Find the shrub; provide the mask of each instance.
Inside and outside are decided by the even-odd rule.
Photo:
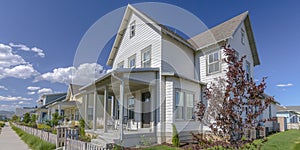
[[[29,113],[25,113],[23,120],[24,124],[25,122],[26,124],[30,122],[31,118],[30,119],[30,114]]]
[[[172,145],[176,147],[179,147],[180,146],[180,142],[177,130],[175,125],[173,123],[172,127],[173,131],[172,138]]]

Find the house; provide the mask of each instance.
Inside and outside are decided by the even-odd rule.
[[[56,112],[58,112],[62,117],[64,114],[64,110],[61,109],[60,105],[57,106],[57,108],[50,110],[52,109],[48,109],[48,106],[56,102],[64,100],[66,97],[67,93],[55,93],[53,94],[46,94],[42,95],[40,100],[38,101],[39,105],[37,109],[36,107],[35,113],[37,114],[38,118],[38,123],[42,123],[47,120],[51,120],[51,115]]]
[[[33,113],[34,113],[34,112],[36,108],[37,107],[23,107],[21,108],[16,108],[16,110],[15,115],[19,117],[20,117],[21,120],[23,120],[23,118],[26,113],[31,113],[29,114]]]
[[[82,86],[74,84],[69,84],[68,90],[66,94],[62,98],[64,97],[64,99],[60,100],[56,100],[56,101],[52,103],[45,107],[51,112],[48,113],[52,114],[56,112],[59,112],[59,109],[61,109],[61,113],[58,114],[60,114],[64,117],[63,120],[66,123],[70,121],[74,121],[78,122],[80,118],[79,111],[77,105],[76,99],[73,96],[79,92],[79,88],[83,87]],[[50,118],[51,120],[51,115]]]
[[[278,112],[277,112],[276,116],[282,120],[285,120],[280,122],[282,125],[283,126],[281,131],[284,131],[288,129],[300,129],[300,119],[299,121],[300,116],[299,107],[297,106],[283,106],[277,105]]]
[[[209,30],[189,39],[185,39],[166,27],[156,22],[132,6],[128,5],[110,53],[107,63],[107,65],[112,66],[112,71],[101,77],[94,82],[81,88],[79,94],[76,95],[80,100],[79,108],[83,118],[85,119],[88,125],[86,132],[90,134],[97,134],[99,138],[91,140],[93,143],[105,146],[108,143],[120,143],[125,146],[132,146],[140,144],[142,138],[153,143],[172,142],[172,125],[175,125],[181,139],[191,138],[189,132],[203,132],[203,127],[199,122],[195,120],[194,112],[196,103],[203,99],[203,90],[208,83],[212,82],[214,78],[225,76],[227,65],[223,60],[224,54],[219,45],[228,44],[235,49],[238,56],[246,55],[245,63],[246,77],[249,80],[253,75],[254,67],[260,64],[253,33],[248,12],[243,13],[214,27]],[[272,106],[270,110],[273,116],[275,110]]]

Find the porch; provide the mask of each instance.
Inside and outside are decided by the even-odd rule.
[[[95,83],[82,88],[83,94],[83,100],[80,108],[82,116],[85,120],[87,128],[86,129],[86,133],[98,135],[97,139],[92,141],[97,144],[114,143],[124,143],[125,140],[127,146],[133,145],[140,141],[141,136],[150,136],[155,139],[157,131],[156,126],[158,121],[159,101],[159,90],[158,69],[150,68],[152,69],[141,68],[137,69],[118,69],[106,75],[95,81]],[[133,139],[129,141],[128,139]]]

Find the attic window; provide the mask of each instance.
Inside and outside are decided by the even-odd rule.
[[[241,42],[244,46],[245,42],[245,32],[243,28],[241,28]]]
[[[134,37],[135,35],[135,21],[133,21],[130,25],[130,38]]]

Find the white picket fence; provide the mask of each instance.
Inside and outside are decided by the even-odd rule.
[[[65,150],[102,150],[107,149],[93,144],[89,142],[85,142],[73,139],[67,138],[63,138],[61,137],[66,135],[66,133],[60,133],[60,135],[59,136],[48,132],[33,128],[21,125],[16,124],[14,123],[15,126],[21,129],[29,134],[36,136],[45,141],[57,145],[57,148],[61,146],[64,146]],[[64,131],[66,131],[65,129]]]

